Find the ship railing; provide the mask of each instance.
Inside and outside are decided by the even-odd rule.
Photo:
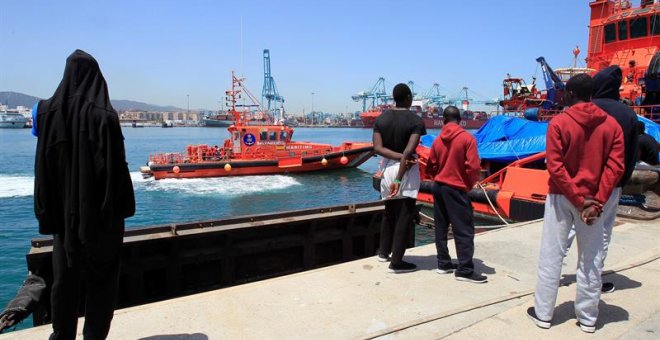
[[[652,121],[656,123],[660,123],[660,105],[641,105],[637,106],[632,106],[632,109],[639,115]]]
[[[538,121],[548,121],[563,111],[564,110],[555,110],[539,109],[537,117]]]
[[[526,118],[524,109],[517,110],[505,110],[493,111],[490,113],[490,117],[497,116],[505,116],[522,118]],[[554,110],[539,108],[537,114],[537,121],[548,121],[555,116],[564,110]]]
[[[499,116],[519,117],[520,118],[524,117],[524,113],[523,110],[500,110],[496,111],[491,111],[489,115],[490,117]]]
[[[149,156],[149,162],[156,164],[175,164],[182,163],[184,162],[184,158],[182,154],[178,153],[160,153],[158,154],[154,154]]]

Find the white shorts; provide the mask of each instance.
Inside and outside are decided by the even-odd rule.
[[[399,192],[396,197],[408,197],[416,199],[420,185],[420,173],[418,164],[415,164],[406,171],[401,181],[401,184]],[[390,194],[390,185],[397,176],[399,168],[399,161],[395,161],[384,158],[381,167],[381,174],[382,174],[380,186],[381,198],[386,199]]]

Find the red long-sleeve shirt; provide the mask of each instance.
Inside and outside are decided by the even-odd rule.
[[[588,102],[575,104],[564,112],[553,118],[549,124],[546,138],[547,166],[550,175],[549,186],[549,193],[565,195],[575,207],[582,208],[585,198],[590,197],[603,204],[607,201],[612,191],[623,174],[624,170],[624,144],[622,131],[616,120],[592,103]]]
[[[479,179],[480,161],[477,149],[477,143],[473,136],[458,125],[454,123],[448,123],[443,126],[441,133],[434,141],[431,148],[430,155],[426,169],[427,175],[435,181],[466,192],[470,191]]]

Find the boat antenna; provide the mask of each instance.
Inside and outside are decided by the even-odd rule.
[[[243,74],[243,29],[243,17],[241,14],[240,19],[240,71],[241,77]]]

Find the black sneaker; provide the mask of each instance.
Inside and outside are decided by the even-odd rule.
[[[454,272],[457,268],[457,264],[452,263],[450,267],[446,268],[440,268],[436,269],[436,273],[441,274],[449,274]]]
[[[605,282],[602,284],[601,291],[603,293],[610,293],[614,292],[616,288],[614,284],[610,282]]]
[[[390,261],[390,256],[384,256],[380,254],[377,255],[377,260],[380,262],[386,262]]]
[[[534,307],[529,307],[527,310],[527,314],[528,318],[532,320],[537,327],[545,329],[549,329],[551,325],[551,321],[545,321],[540,319],[536,316]]]
[[[578,321],[577,324],[580,328],[583,331],[587,333],[594,333],[596,329],[596,326],[594,325],[590,326],[583,324],[582,323]]]
[[[475,283],[486,283],[487,281],[487,277],[473,272],[472,274],[468,276],[464,276],[458,275],[455,276],[456,280],[461,281]]]
[[[388,272],[393,273],[403,273],[415,271],[418,267],[414,264],[403,261],[402,262],[397,264],[393,263],[390,263]]]

